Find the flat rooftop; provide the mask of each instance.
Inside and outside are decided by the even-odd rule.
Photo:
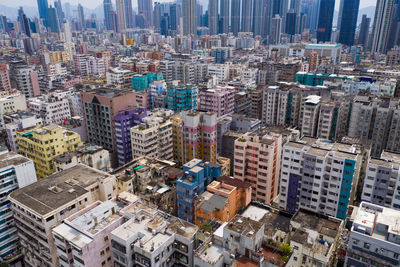
[[[41,215],[45,215],[52,212],[88,192],[87,187],[111,176],[110,174],[100,171],[82,164],[79,164],[75,166],[55,174],[51,175],[32,184],[17,190],[10,194],[10,198],[24,205]]]
[[[377,239],[383,240],[400,245],[400,242],[394,242],[395,237],[389,240],[389,236],[391,235],[399,237],[400,235],[400,211],[389,208],[383,207],[369,203],[363,202],[357,210],[353,225],[353,231],[360,232],[371,236]]]
[[[0,155],[0,169],[1,169],[12,166],[12,165],[17,166],[25,163],[31,161],[31,160],[18,154],[14,152],[9,152],[1,154]]]
[[[336,238],[339,233],[341,223],[341,219],[332,218],[304,210],[300,209],[295,214],[292,218],[292,222],[298,223],[305,229],[311,229],[321,234],[328,236],[332,238]]]
[[[100,88],[87,92],[84,93],[87,94],[91,94],[105,97],[112,98],[122,96],[133,93],[133,91],[120,89],[101,88]]]

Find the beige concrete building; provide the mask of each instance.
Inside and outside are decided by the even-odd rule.
[[[259,201],[265,203],[270,203],[278,195],[279,179],[280,167],[282,148],[282,136],[279,134],[267,134],[262,136],[252,133],[248,133],[243,135],[235,141],[235,145],[234,166],[233,171],[234,177],[246,182],[251,183],[253,188],[252,195],[252,200]]]
[[[64,171],[52,175],[47,178],[12,192],[9,197],[20,239],[25,262],[29,266],[60,266],[57,254],[57,250],[52,230],[56,226],[71,215],[99,200],[104,201],[115,198],[116,192],[115,177],[109,174],[89,167],[79,163],[78,165]]]

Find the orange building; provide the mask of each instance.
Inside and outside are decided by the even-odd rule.
[[[207,190],[195,199],[195,225],[201,225],[206,224],[214,219],[222,222],[229,222],[234,216],[251,202],[251,190],[252,192],[251,184],[237,179],[226,176],[222,176],[217,180],[208,185]]]

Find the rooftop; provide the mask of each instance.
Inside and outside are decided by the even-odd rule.
[[[300,224],[302,228],[307,229],[311,229],[319,233],[332,238],[336,238],[339,233],[342,220],[331,217],[325,216],[304,210],[300,209],[294,214],[291,221]]]
[[[88,192],[87,187],[111,176],[110,174],[97,170],[82,164],[80,164],[55,174],[51,175],[32,184],[17,190],[10,194],[10,198],[26,206],[35,212],[41,215],[45,215],[54,211]]]
[[[85,92],[85,94],[91,94],[106,97],[111,98],[118,97],[133,93],[132,91],[128,90],[118,89],[100,88],[89,92]]]
[[[237,215],[226,225],[226,229],[230,230],[234,232],[244,234],[244,232],[246,236],[250,238],[253,238],[256,234],[264,225],[262,222],[258,222],[240,215]]]
[[[14,152],[9,152],[1,154],[0,155],[0,170],[4,168],[7,168],[11,166],[17,166],[24,163],[31,161],[31,160],[18,154]]]
[[[383,240],[400,245],[400,241],[397,240],[400,235],[400,211],[380,206],[365,202],[361,202],[360,207],[356,211],[356,215],[354,221],[352,230],[363,234],[371,236],[377,239]]]

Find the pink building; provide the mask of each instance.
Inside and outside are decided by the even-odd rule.
[[[95,266],[110,267],[114,266],[111,243],[110,233],[126,221],[120,213],[121,204],[116,201],[109,201],[104,202],[98,201],[65,219],[64,222],[53,229],[54,239],[60,264],[64,266],[78,267],[82,266]]]
[[[146,89],[141,91],[135,92],[136,102],[137,107],[142,107],[148,109],[149,109],[149,93],[148,89]]]
[[[209,112],[200,112],[182,111],[182,124],[183,132],[182,130],[183,142],[183,155],[184,163],[191,161],[193,159],[202,159],[203,161],[216,162],[217,150],[217,117],[215,113]]]
[[[279,134],[274,134],[258,135],[254,133],[246,133],[235,141],[234,154],[234,167],[233,169],[234,177],[243,181],[251,183],[253,189],[252,196],[252,200],[269,204],[278,194],[281,155],[282,151],[282,136]]]
[[[199,93],[200,97],[200,110],[203,110],[216,113],[218,117],[228,114],[234,114],[235,96],[235,91],[234,87],[229,86],[223,87],[218,87],[211,89],[206,90]]]
[[[6,91],[11,92],[11,86],[9,74],[8,67],[6,64],[0,64],[0,91]]]

